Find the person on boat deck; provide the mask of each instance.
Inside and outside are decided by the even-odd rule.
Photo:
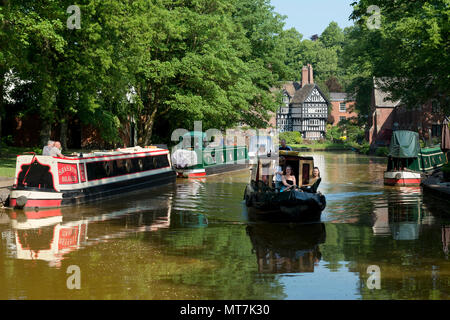
[[[292,148],[291,147],[286,145],[286,141],[287,140],[283,139],[281,141],[281,147],[280,145],[279,150],[293,151],[292,150]]]
[[[43,147],[42,155],[45,156],[49,156],[50,154],[51,149],[54,147],[54,141],[50,140],[49,139],[47,145]]]
[[[286,174],[282,176],[282,182],[283,186],[282,187],[281,192],[288,190],[290,190],[296,187],[296,179],[294,175],[293,174],[292,168],[291,166],[287,166],[286,169]]]
[[[64,158],[64,156],[61,152],[61,143],[58,141],[57,140],[54,144],[54,147],[50,150],[50,154],[48,155],[55,157],[59,157]]]
[[[301,187],[301,190],[304,191],[309,191],[314,192],[310,190],[313,188],[311,187],[318,181],[316,180],[321,179],[320,175],[320,171],[318,167],[314,167],[313,170],[312,174],[312,178],[310,179],[309,184],[308,186]]]
[[[283,187],[282,179],[283,173],[283,168],[285,164],[285,159],[282,155],[279,159],[279,164],[276,168],[275,173],[275,187],[278,191],[279,190]]]

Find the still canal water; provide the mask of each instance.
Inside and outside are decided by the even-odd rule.
[[[314,153],[316,164],[321,169],[322,183],[319,190],[327,196],[327,207],[323,213],[321,223],[302,225],[280,225],[250,224],[241,198],[249,176],[249,171],[210,177],[202,180],[178,180],[177,184],[127,195],[97,204],[53,210],[43,210],[25,215],[21,211],[0,211],[0,299],[450,299],[450,265],[448,249],[450,245],[450,206],[439,201],[423,199],[420,188],[402,188],[384,187],[382,181],[385,159],[363,156],[352,153],[324,153]],[[380,268],[380,289],[369,289],[367,268],[373,264]],[[81,288],[69,290],[67,284],[69,266],[79,266]]]

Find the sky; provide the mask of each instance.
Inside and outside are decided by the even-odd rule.
[[[348,19],[352,11],[351,3],[357,1],[353,0],[271,0],[271,4],[275,7],[274,11],[288,17],[285,20],[285,30],[294,27],[303,35],[303,39],[309,38],[313,35],[316,34],[320,35],[331,21],[335,21],[342,28],[353,25],[353,21],[349,20]]]

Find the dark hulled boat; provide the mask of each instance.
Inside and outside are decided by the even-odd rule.
[[[281,192],[275,188],[273,184],[268,185],[262,181],[263,171],[270,172],[274,172],[274,167],[276,158],[266,157],[259,157],[257,163],[252,170],[252,179],[245,189],[244,196],[245,203],[248,209],[249,218],[255,220],[261,220],[277,222],[289,222],[316,221],[320,220],[321,213],[325,208],[326,204],[326,200],[324,195],[316,191],[321,180],[312,181],[312,171],[314,167],[314,161],[312,157],[302,157],[297,152],[291,151],[279,151],[280,156],[284,156],[286,160],[286,164],[291,166],[297,181],[301,182],[299,188],[288,191]],[[268,174],[265,181],[272,181],[273,176]]]

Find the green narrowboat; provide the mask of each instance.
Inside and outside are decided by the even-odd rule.
[[[181,148],[179,148],[172,153],[172,163],[177,173],[177,177],[190,178],[195,178],[204,177],[210,175],[245,169],[249,168],[248,157],[248,151],[246,146],[228,145],[224,145],[223,142],[216,142],[208,141],[206,133],[193,131],[187,133],[180,138]]]
[[[423,173],[430,173],[434,170],[441,168],[446,162],[446,158],[439,145],[421,148],[420,146],[418,133],[405,130],[398,130],[393,132],[390,145],[387,169],[384,174],[384,182],[386,185],[401,186],[409,186],[420,185]]]

